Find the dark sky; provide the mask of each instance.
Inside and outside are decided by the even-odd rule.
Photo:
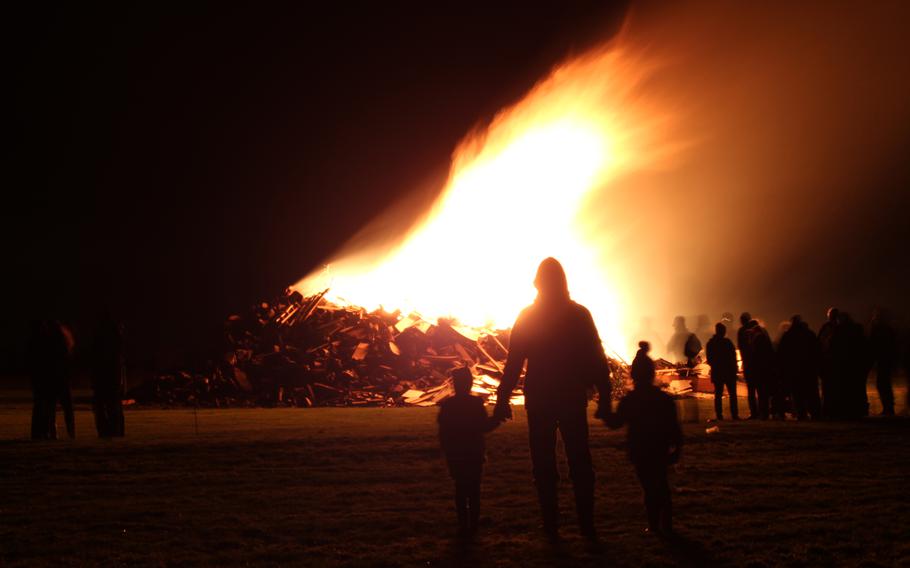
[[[135,364],[163,363],[216,337],[222,318],[293,284],[390,203],[418,188],[438,189],[444,179],[452,149],[470,128],[517,99],[559,60],[613,34],[622,21],[626,5],[594,2],[453,3],[445,7],[397,3],[263,5],[229,8],[217,2],[206,5],[33,3],[6,13],[4,30],[16,104],[8,107],[14,150],[4,185],[5,299],[2,367],[13,367],[29,319],[52,316],[70,322],[84,339],[101,305],[108,304],[127,322]]]

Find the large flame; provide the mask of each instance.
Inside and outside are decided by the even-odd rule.
[[[306,294],[329,286],[329,299],[339,303],[416,312],[428,318],[453,317],[466,326],[509,328],[521,309],[534,300],[533,276],[540,260],[551,255],[564,263],[572,297],[592,310],[604,343],[615,351],[626,351],[621,325],[625,300],[609,262],[609,218],[624,213],[595,205],[592,196],[609,189],[619,176],[637,169],[658,166],[667,156],[667,115],[647,94],[645,82],[655,65],[620,48],[607,46],[563,64],[532,89],[519,103],[500,112],[484,130],[469,135],[455,151],[447,185],[430,212],[396,245],[380,251],[344,250],[322,270],[307,276],[294,287]]]

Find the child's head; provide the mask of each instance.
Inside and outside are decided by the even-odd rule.
[[[454,388],[456,395],[464,395],[470,393],[473,381],[473,376],[470,370],[466,367],[458,367],[451,372]]]
[[[650,344],[646,341],[639,341],[640,348],[633,361],[631,367],[630,372],[634,385],[636,386],[653,384],[654,378],[654,364],[647,354],[650,350]]]

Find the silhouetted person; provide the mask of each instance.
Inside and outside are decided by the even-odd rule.
[[[697,317],[697,324],[695,332],[694,332],[698,339],[701,345],[706,345],[709,339],[713,337],[714,329],[712,329],[710,318],[705,314],[699,314]]]
[[[781,337],[778,349],[778,367],[783,381],[789,388],[793,398],[797,419],[802,420],[807,418],[818,419],[821,414],[821,407],[818,388],[818,365],[819,359],[818,340],[805,321],[797,314],[791,318],[790,326]]]
[[[892,387],[892,377],[898,362],[898,347],[897,336],[890,322],[889,315],[882,309],[875,309],[870,326],[869,342],[876,373],[876,387],[883,407],[882,415],[889,416],[894,416],[894,395]]]
[[[455,483],[455,504],[459,527],[459,536],[466,537],[473,535],[477,529],[480,506],[480,492],[483,464],[485,460],[484,434],[495,428],[499,422],[486,414],[483,399],[470,395],[473,378],[471,372],[466,367],[456,368],[452,373],[455,394],[441,401],[438,418],[440,442],[447,461],[448,469]]]
[[[104,438],[125,436],[125,428],[122,401],[124,390],[123,355],[123,342],[121,326],[106,312],[102,317],[95,334],[91,363],[93,398],[93,408],[98,436]]]
[[[75,424],[69,380],[70,360],[74,344],[71,332],[60,322],[48,320],[37,325],[29,342],[28,359],[34,400],[31,433],[33,439],[56,439],[57,435],[55,418],[57,401],[60,401],[63,408],[67,433],[70,438],[75,438]]]
[[[711,369],[711,379],[715,389],[714,396],[715,411],[717,420],[723,420],[723,408],[722,399],[725,387],[729,398],[730,413],[733,420],[738,420],[738,406],[736,382],[737,378],[737,371],[736,350],[731,340],[726,337],[726,326],[722,323],[716,323],[715,328],[715,334],[707,341],[706,352],[707,362]]]
[[[750,419],[762,418],[767,420],[769,413],[769,385],[773,371],[774,357],[773,347],[766,331],[747,311],[739,316],[742,325],[738,331],[737,338],[738,346],[742,360],[743,372],[747,387],[748,402],[750,410]]]
[[[839,318],[839,325],[835,334],[833,347],[837,363],[837,367],[835,371],[836,381],[835,389],[840,391],[839,397],[840,405],[837,414],[838,418],[857,419],[868,416],[868,398],[866,386],[869,371],[871,367],[870,349],[862,325],[853,321],[849,314],[841,312]]]
[[[667,357],[674,363],[681,363],[687,361],[686,346],[691,334],[687,327],[685,317],[681,316],[675,316],[673,324],[674,331],[667,345]]]
[[[836,372],[838,364],[835,352],[835,335],[838,329],[840,312],[837,308],[832,307],[827,310],[827,320],[819,330],[818,338],[819,368],[822,390],[822,415],[827,418],[834,418],[838,406],[837,393],[835,386],[836,378]]]
[[[621,400],[616,413],[606,418],[607,423],[612,429],[628,424],[628,445],[629,455],[643,489],[649,530],[667,535],[672,532],[672,507],[667,468],[679,460],[683,441],[674,400],[654,385],[654,367],[647,354],[650,346],[644,341],[642,347],[637,353],[634,361],[632,374],[634,389]]]
[[[526,360],[527,368],[524,386],[533,472],[543,516],[544,530],[551,539],[557,538],[559,521],[557,490],[559,477],[556,458],[556,431],[561,433],[572,479],[579,522],[582,533],[591,540],[596,538],[593,515],[595,475],[588,443],[587,400],[589,387],[595,385],[599,392],[598,418],[609,412],[611,396],[608,365],[596,327],[588,310],[570,299],[565,273],[560,263],[552,258],[546,258],[539,266],[535,280],[538,295],[534,303],[522,311],[512,328],[508,358],[497,396],[496,417],[507,418],[511,413],[508,402]]]

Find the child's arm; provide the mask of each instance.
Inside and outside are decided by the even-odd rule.
[[[485,405],[480,405],[479,422],[482,426],[482,433],[488,433],[495,429],[506,420],[505,418],[495,415],[489,417]]]

